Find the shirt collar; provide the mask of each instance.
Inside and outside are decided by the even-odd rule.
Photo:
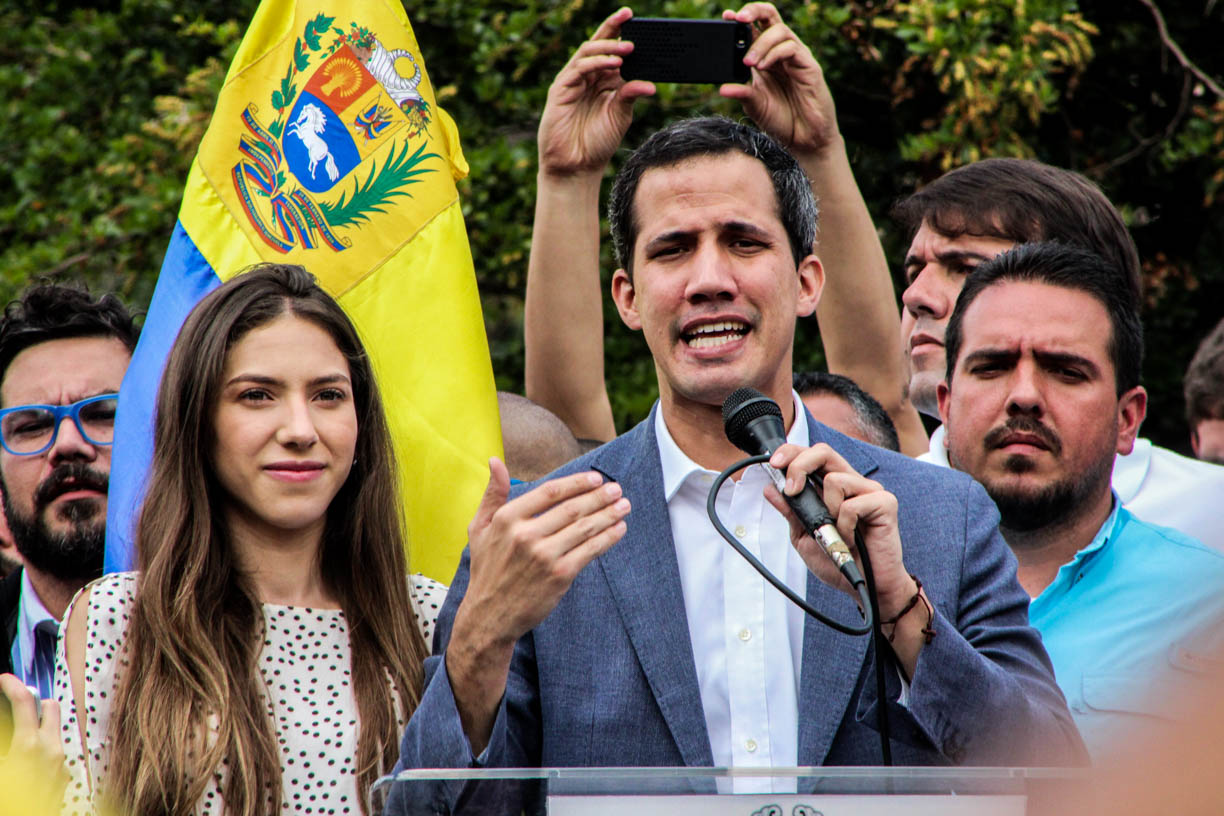
[[[950,466],[945,441],[946,430],[944,425],[939,425],[932,433],[929,442],[929,453],[930,459],[933,463],[942,465],[946,467]]]
[[[1152,459],[1152,444],[1148,439],[1139,438],[1134,441],[1133,450],[1129,455],[1116,455],[1112,477],[1112,483],[1122,502],[1127,503],[1134,499],[1147,475]]]
[[[1030,616],[1044,613],[1045,609],[1057,599],[1065,589],[1074,584],[1076,577],[1088,564],[1095,554],[1102,550],[1110,541],[1116,539],[1131,516],[1123,508],[1117,492],[1113,490],[1111,511],[1089,544],[1077,552],[1073,558],[1059,569],[1054,580],[1033,599]]]
[[[22,570],[22,584],[20,596],[16,636],[20,644],[20,653],[26,665],[22,667],[14,667],[26,671],[33,668],[35,654],[35,630],[38,625],[46,621],[50,621],[58,626],[58,621],[45,607],[30,581],[28,570]]]
[[[1089,544],[1078,552],[1071,563],[1076,564],[1102,548],[1112,539],[1116,537],[1115,527],[1125,522],[1120,512],[1122,503],[1116,490],[1111,490],[1111,511]]]
[[[716,472],[703,468],[692,460],[678,447],[667,428],[660,405],[655,412],[655,433],[661,461],[665,501],[669,503],[688,477],[695,473],[717,474]],[[792,389],[792,397],[795,408],[795,420],[787,435],[787,442],[804,447],[809,446],[809,435],[805,409],[797,393]]]

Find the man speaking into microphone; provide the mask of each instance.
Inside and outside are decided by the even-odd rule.
[[[817,208],[807,180],[794,158],[763,132],[723,119],[692,119],[655,133],[628,159],[615,181],[608,209],[619,260],[611,293],[625,324],[643,333],[655,364],[661,397],[647,421],[506,502],[503,471],[498,466],[471,530],[471,541],[440,616],[435,655],[426,665],[426,689],[403,739],[401,767],[879,765],[879,708],[887,707],[896,764],[1045,765],[1081,762],[1084,750],[1027,613],[1028,597],[1016,580],[1016,562],[997,530],[998,514],[983,489],[964,474],[933,467],[845,437],[813,421],[791,389],[794,322],[815,310],[824,271],[813,253]],[[823,477],[823,498],[845,541],[857,534],[870,553],[884,633],[896,670],[885,673],[887,700],[876,697],[871,639],[840,634],[802,615],[720,539],[704,510],[715,473],[745,457],[724,435],[721,404],[741,385],[754,388],[778,402],[788,436],[771,463],[786,476],[786,493],[798,492],[810,473]],[[862,621],[848,584],[806,534],[793,532],[768,475],[755,465],[725,484],[715,503],[722,521],[744,545],[814,607],[843,622]],[[605,489],[632,507],[621,521],[599,510]]]

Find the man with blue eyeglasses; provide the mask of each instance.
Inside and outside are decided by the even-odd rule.
[[[96,299],[80,288],[40,283],[7,306],[0,320],[0,482],[4,512],[24,566],[0,582],[0,673],[13,672],[44,699],[52,697],[56,635],[66,607],[77,590],[102,573],[108,484],[117,393],[139,334],[128,311],[116,297],[108,294]]]

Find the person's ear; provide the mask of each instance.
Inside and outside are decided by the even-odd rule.
[[[1147,399],[1146,390],[1141,386],[1137,386],[1121,394],[1118,401],[1118,431],[1116,451],[1124,455],[1131,453],[1141,425],[1146,415]]]
[[[936,394],[940,418],[943,425],[947,426],[949,418],[950,400],[950,387],[947,380],[943,379],[936,385]]]
[[[611,282],[611,294],[623,322],[631,329],[640,330],[642,326],[636,303],[636,291],[630,275],[623,268],[619,268],[614,272]]]
[[[797,268],[799,284],[799,296],[796,312],[798,317],[807,317],[815,311],[820,299],[825,280],[825,275],[822,263],[816,255],[810,254],[801,260]]]

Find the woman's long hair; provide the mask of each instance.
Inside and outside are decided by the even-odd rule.
[[[302,267],[267,264],[243,272],[204,298],[188,317],[171,352],[158,395],[152,467],[136,533],[140,577],[126,638],[126,656],[110,719],[110,766],[102,785],[106,798],[123,813],[146,814],[192,814],[215,773],[223,773],[222,793],[227,814],[258,816],[279,812],[281,803],[281,757],[258,663],[265,638],[262,606],[231,548],[221,509],[231,501],[219,484],[212,459],[217,434],[212,422],[228,351],[247,332],[287,313],[327,330],[348,363],[358,424],[356,459],[348,477],[328,509],[319,563],[323,578],[338,599],[350,631],[352,685],[360,723],[355,769],[365,811],[364,791],[396,762],[398,742],[397,709],[407,718],[420,700],[427,647],[414,621],[406,576],[401,505],[389,432],[369,361],[351,322]]]

